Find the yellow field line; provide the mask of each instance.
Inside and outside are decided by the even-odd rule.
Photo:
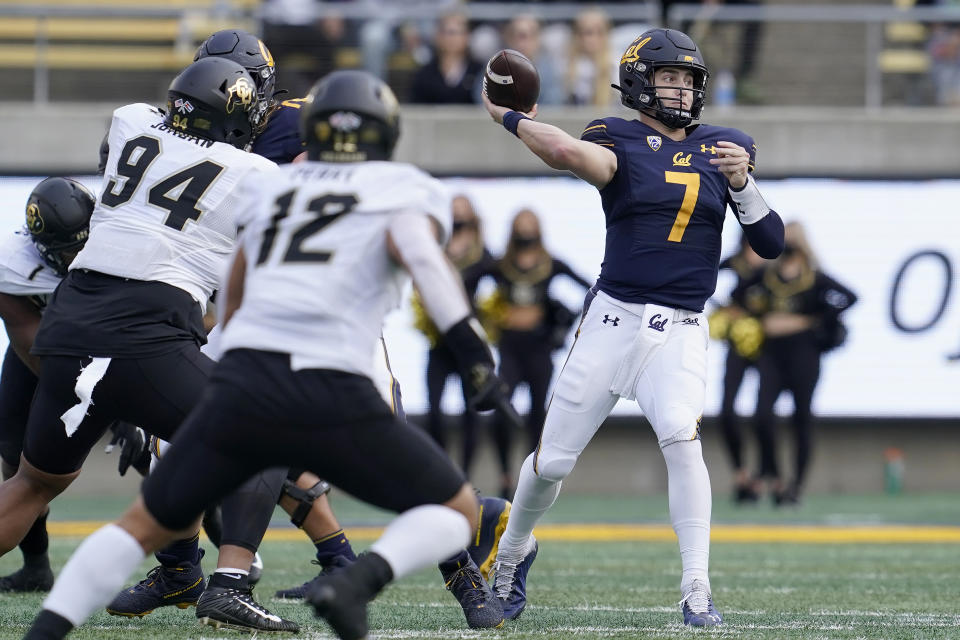
[[[712,527],[711,540],[715,542],[750,543],[809,543],[818,544],[871,543],[878,544],[901,543],[960,543],[960,527],[938,526],[910,526],[888,525],[866,526],[748,525],[717,525]],[[665,525],[602,524],[575,524],[571,525],[543,525],[534,530],[538,539],[546,541],[598,542],[627,541],[676,541],[673,529]],[[53,536],[75,537],[88,535],[106,523],[87,521],[48,521],[48,530]],[[304,533],[292,527],[270,528],[264,538],[269,541],[294,541],[305,540]],[[360,541],[372,541],[381,535],[383,527],[347,527],[346,532],[350,538]]]

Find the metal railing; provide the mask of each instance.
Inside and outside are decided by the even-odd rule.
[[[9,5],[5,4],[0,5],[0,19],[31,18],[37,20],[36,33],[33,44],[36,53],[33,71],[33,102],[41,104],[49,102],[50,90],[50,66],[48,57],[52,44],[48,26],[51,21],[67,19],[114,18],[149,19],[172,19],[178,21],[177,33],[171,42],[171,50],[192,57],[194,44],[193,24],[198,16],[210,21],[237,21],[251,18],[253,11],[240,8],[227,0],[216,0],[203,6],[146,6],[132,3],[128,6],[119,7],[115,5],[62,5],[54,3],[35,2]]]
[[[879,108],[883,101],[883,76],[879,62],[884,43],[883,29],[887,24],[906,21],[925,23],[960,23],[960,5],[926,6],[901,9],[889,4],[860,5],[804,4],[786,5],[706,5],[681,3],[670,7],[667,17],[667,24],[674,28],[689,22],[706,21],[719,24],[752,22],[775,23],[861,24],[866,26],[866,35],[864,45],[864,84],[865,104],[866,108]]]
[[[718,25],[729,25],[748,22],[761,22],[768,25],[797,23],[862,25],[865,29],[862,52],[863,74],[863,105],[872,109],[882,106],[884,98],[884,74],[879,61],[885,46],[883,29],[891,23],[914,21],[925,24],[942,23],[960,24],[960,6],[929,6],[900,9],[888,4],[839,5],[825,4],[763,4],[751,6],[676,4],[669,9],[667,24],[675,28],[690,22],[707,22]],[[126,7],[89,5],[81,6],[39,2],[14,4],[0,4],[0,19],[30,17],[38,21],[34,45],[36,53],[33,71],[33,101],[39,103],[48,102],[50,95],[50,67],[46,55],[51,44],[45,25],[49,20],[67,18],[166,18],[179,20],[180,27],[170,49],[183,52],[194,46],[196,16],[201,15],[210,20],[272,20],[271,9],[265,3],[253,9],[224,0],[215,0],[197,8],[178,4],[174,6],[143,6],[132,3]],[[392,0],[357,0],[351,3],[316,2],[308,7],[314,18],[334,14],[349,19],[391,24],[404,20],[429,20],[456,5],[442,3]],[[460,9],[476,21],[503,22],[518,13],[531,13],[546,22],[571,20],[588,5],[577,2],[558,3],[486,2],[464,4]],[[661,4],[656,0],[623,4],[603,3],[589,5],[606,11],[615,22],[660,23]],[[805,55],[829,57],[829,53],[819,50]]]

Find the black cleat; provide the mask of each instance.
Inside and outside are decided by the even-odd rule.
[[[218,629],[223,628],[234,629],[243,631],[286,632],[297,633],[300,629],[299,625],[295,622],[281,618],[256,602],[252,596],[252,588],[237,589],[209,586],[200,597],[196,607],[196,615],[200,622]]]
[[[204,576],[199,563],[193,564],[184,562],[175,567],[165,567],[161,565],[153,568],[144,579],[137,584],[124,589],[107,605],[106,610],[111,615],[130,617],[142,617],[151,613],[156,608],[173,605],[181,609],[185,609],[196,604],[204,590]]]
[[[451,592],[461,605],[469,627],[474,629],[491,628],[500,628],[504,623],[504,615],[502,605],[480,573],[472,559],[467,564],[449,574],[444,574],[446,588]]]
[[[364,640],[368,632],[367,605],[392,578],[392,571],[384,559],[375,553],[369,553],[361,556],[349,567],[339,572],[319,576],[307,592],[305,599],[314,609],[317,616],[325,619],[341,640]]]
[[[54,580],[53,573],[48,564],[46,567],[29,567],[25,566],[10,575],[0,577],[0,592],[16,593],[37,592],[47,592],[52,588]]]
[[[326,575],[338,572],[352,564],[352,562],[343,556],[335,556],[329,565],[323,568],[321,572],[315,577],[296,587],[275,591],[275,597],[283,599],[304,599],[306,593],[316,581]],[[313,559],[312,564],[321,564]]]

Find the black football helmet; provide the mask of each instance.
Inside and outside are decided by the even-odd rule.
[[[309,159],[336,162],[349,162],[373,160],[389,160],[399,136],[399,104],[393,92],[382,80],[367,72],[354,70],[342,70],[333,72],[322,78],[311,90],[301,111],[301,138],[305,143]]]
[[[68,178],[50,177],[40,182],[29,195],[26,207],[26,227],[37,249],[45,262],[61,276],[66,275],[70,263],[89,237],[89,225],[95,202],[93,194],[80,183]]]
[[[262,40],[244,30],[221,30],[208,37],[200,46],[195,54],[194,61],[210,56],[221,57],[234,61],[244,67],[252,76],[257,88],[258,101],[258,109],[254,119],[254,135],[258,135],[266,126],[269,114],[276,106],[274,98],[276,78],[276,69],[273,56]]]
[[[164,122],[172,128],[201,137],[230,144],[238,148],[244,148],[253,138],[256,118],[259,111],[259,100],[254,81],[248,72],[239,64],[225,58],[208,57],[193,63],[178,75],[172,82],[168,90],[167,111]]]
[[[619,69],[620,86],[611,85],[621,93],[621,101],[626,107],[646,113],[671,128],[684,128],[700,117],[703,108],[705,91],[709,74],[700,51],[694,41],[684,33],[676,30],[656,28],[642,33],[627,49],[620,60]],[[665,67],[688,69],[693,73],[693,101],[689,111],[665,107],[657,95],[654,77],[656,69]]]

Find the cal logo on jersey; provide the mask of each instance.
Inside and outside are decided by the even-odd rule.
[[[648,145],[652,150],[657,151],[661,148],[662,144],[662,139],[660,136],[652,135],[647,135],[646,140]]]

